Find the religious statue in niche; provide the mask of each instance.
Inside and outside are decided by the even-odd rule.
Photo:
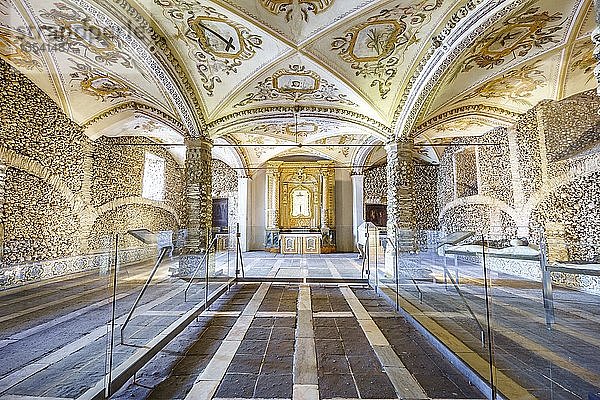
[[[300,187],[295,189],[291,193],[291,200],[292,205],[291,212],[291,216],[295,218],[307,217],[311,217],[310,206],[310,190]]]

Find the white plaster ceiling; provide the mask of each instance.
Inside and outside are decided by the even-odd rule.
[[[462,11],[468,0],[64,0],[0,0],[0,55],[45,91],[73,120],[84,126],[89,136],[143,135],[163,143],[182,143],[184,135],[208,134],[214,139],[249,145],[234,152],[245,166],[258,166],[272,157],[304,151],[350,165],[360,145],[374,139],[383,141],[393,132],[404,101],[420,74],[428,73],[419,67],[431,54],[436,36],[470,21]],[[592,0],[529,0],[491,25],[451,63],[442,80],[426,96],[412,130],[418,144],[430,143],[458,136],[479,136],[499,125],[505,126],[543,99],[560,99],[595,87],[590,33],[595,25]],[[296,143],[296,115],[302,148],[286,146]],[[181,160],[182,150],[172,151]],[[434,151],[418,150],[433,157]]]

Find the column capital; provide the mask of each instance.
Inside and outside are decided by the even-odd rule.
[[[186,148],[191,149],[201,149],[205,148],[212,149],[212,148],[214,144],[212,139],[203,137],[199,137],[201,138],[186,138],[184,142]]]
[[[384,147],[388,155],[391,153],[396,153],[399,151],[408,151],[408,150],[412,151],[414,147],[414,142],[413,138],[401,138],[397,139],[393,139],[386,143]]]

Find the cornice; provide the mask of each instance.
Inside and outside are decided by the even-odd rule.
[[[149,105],[133,101],[123,103],[104,111],[85,122],[82,126],[83,129],[87,129],[94,124],[101,120],[127,110],[139,111],[145,114],[149,114],[155,116],[159,116],[160,121],[165,123],[175,130],[182,134],[186,131],[184,125],[178,120],[163,111]]]
[[[295,112],[299,110],[303,117],[328,118],[335,116],[343,121],[350,122],[364,127],[379,134],[384,137],[389,138],[392,133],[391,129],[385,125],[371,118],[359,113],[344,109],[315,106],[302,106],[295,110],[294,106],[272,106],[270,107],[258,108],[236,112],[209,123],[206,127],[209,131],[218,131],[228,128],[232,121],[241,122],[246,122],[254,120],[258,121],[274,117],[284,117],[293,118]]]
[[[506,123],[507,124],[514,124],[521,114],[499,107],[491,106],[480,104],[474,104],[472,105],[468,105],[449,110],[441,114],[435,116],[417,126],[413,132],[414,137],[415,136],[433,127],[448,121],[459,117],[476,115],[496,119]]]

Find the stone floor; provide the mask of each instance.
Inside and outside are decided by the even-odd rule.
[[[600,296],[554,285],[555,324],[547,325],[543,303],[541,283],[514,276],[491,271],[489,276],[490,316],[493,346],[494,372],[498,385],[510,398],[587,399],[589,394],[600,392]],[[449,279],[444,284],[443,259],[430,253],[419,256],[420,266],[429,271],[430,281],[411,281],[404,276],[399,287],[400,303],[403,309],[409,312],[439,338],[447,338],[449,334],[458,339],[461,346],[453,348],[455,353],[469,355],[462,358],[477,366],[477,356],[481,362],[481,375],[489,378],[489,355],[488,342],[481,342],[481,329],[487,337],[487,311],[482,264],[460,260],[455,265],[453,259],[448,262],[449,272],[457,283],[456,288]],[[394,280],[380,273],[380,281],[395,291]],[[451,341],[444,341],[448,346],[452,348]],[[395,299],[395,293],[390,291],[391,298]]]
[[[205,300],[205,284],[195,283],[189,291],[187,303],[183,299],[186,282],[167,276],[171,261],[164,264],[158,271],[123,333],[123,343],[121,343],[120,327],[150,273],[153,263],[149,262],[121,267],[117,276],[114,335],[112,357],[109,357],[113,291],[110,276],[100,276],[97,272],[80,273],[67,278],[57,279],[0,291],[0,398],[18,398],[22,396],[32,396],[42,398],[75,398],[91,394],[104,385],[105,375],[110,366],[113,371],[143,355],[145,350],[189,313],[194,312]],[[212,293],[224,285],[220,282],[208,285],[208,291]]]
[[[341,277],[351,279],[361,279],[362,263],[363,260],[358,258],[358,254],[352,253],[340,253],[316,255],[284,255],[277,253],[272,253],[261,251],[243,252],[244,268],[245,276],[249,277],[302,278],[306,277],[315,278],[337,278]]]
[[[345,398],[379,399],[400,398],[423,399],[434,398],[457,399],[480,399],[484,397],[462,375],[401,317],[388,307],[371,312],[364,308],[383,300],[368,288],[331,285],[301,285],[264,283],[256,290],[256,284],[239,284],[234,289],[246,294],[253,292],[252,298],[243,309],[232,313],[217,307],[211,316],[193,325],[138,373],[137,377],[113,397],[121,399],[130,398],[174,399],[293,398],[322,399]],[[402,340],[392,343],[386,338],[395,336],[390,327],[401,326],[401,331],[413,345],[409,348]],[[435,359],[435,374],[424,374],[421,368],[425,368]],[[402,357],[413,364],[419,373],[415,374],[404,364]],[[162,361],[167,357],[174,357],[167,367]],[[199,355],[197,348],[211,348]],[[237,295],[233,295],[230,300],[237,301]],[[371,317],[372,313],[377,320],[377,325]],[[227,323],[213,321],[226,319]],[[212,329],[212,336],[205,334]],[[381,331],[379,323],[386,327]],[[382,321],[390,320],[387,326]]]
[[[488,342],[481,342],[481,328],[487,333],[485,292],[480,265],[462,261],[450,267],[460,292],[443,278],[442,259],[425,254],[418,262],[430,281],[401,279],[398,292],[400,314],[388,304],[396,299],[395,282],[383,273],[379,273],[379,292],[358,286],[323,284],[248,283],[235,285],[144,366],[113,398],[195,399],[210,398],[483,398],[480,394],[442,353],[408,321],[414,318],[482,377],[489,378]],[[159,270],[124,335],[124,344],[120,344],[119,328],[151,269],[151,262],[121,268],[118,277],[113,358],[107,356],[110,345],[111,285],[108,277],[89,272],[0,292],[0,399],[55,398],[88,398],[103,385],[112,358],[111,371],[118,371],[150,348],[166,331],[204,302],[205,292],[202,282],[194,282],[186,303],[183,299],[184,281],[168,277],[168,262]],[[493,335],[494,379],[505,398],[583,399],[600,388],[600,297],[555,286],[556,323],[546,326],[540,283],[491,272],[491,327]],[[243,253],[246,276],[289,277],[360,278],[362,264],[355,254],[289,256],[260,252]],[[213,293],[223,282],[208,286]]]

